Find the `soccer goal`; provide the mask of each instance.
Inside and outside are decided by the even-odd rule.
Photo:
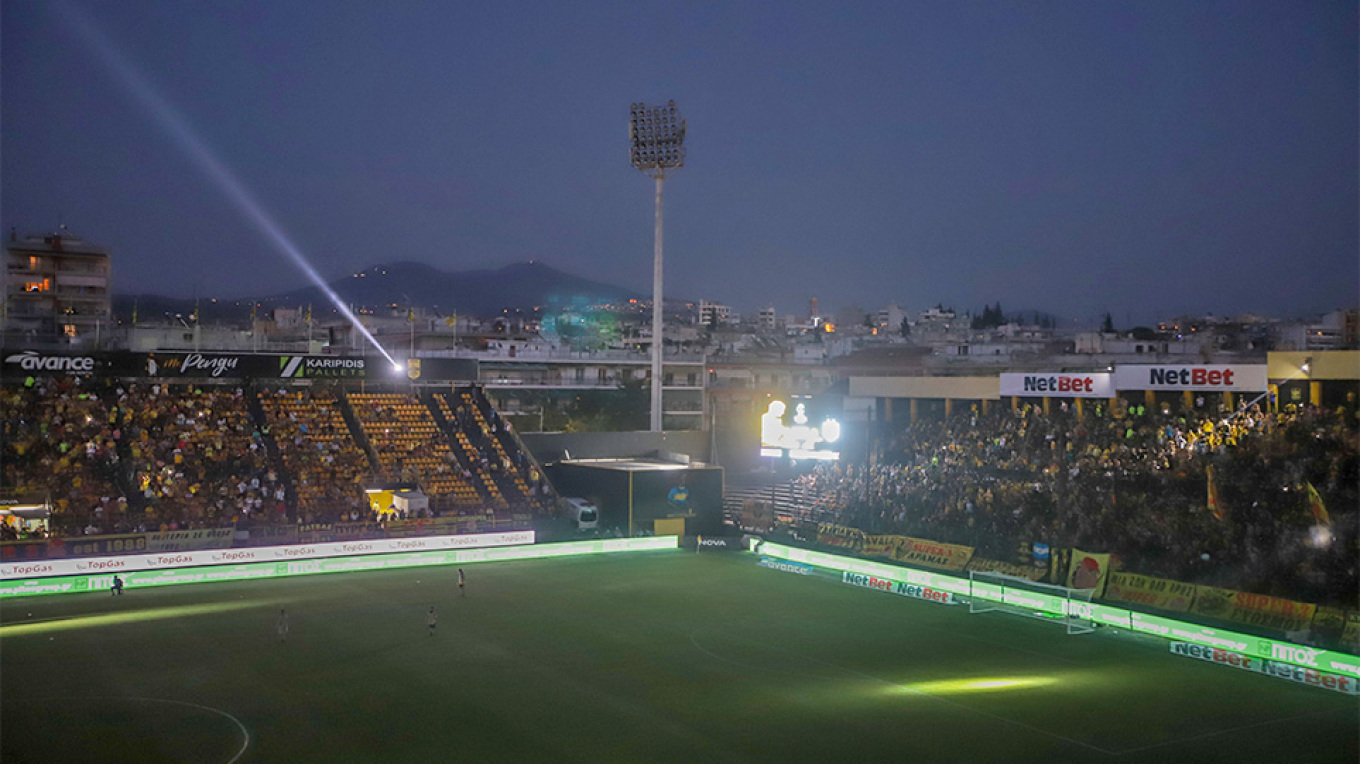
[[[973,571],[969,570],[969,613],[999,611],[1064,624],[1068,634],[1090,633],[1095,629],[1091,606],[1093,589],[1075,589],[1063,586],[1036,582],[1026,578],[989,571]]]

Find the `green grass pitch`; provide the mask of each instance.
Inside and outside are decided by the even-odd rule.
[[[1104,629],[1093,635],[1067,636],[1061,626],[999,613],[980,614],[759,567],[751,554],[676,551],[467,565],[467,592],[460,596],[453,567],[132,590],[120,598],[97,593],[0,601],[0,757],[6,762],[282,762],[549,761],[553,762],[1054,761],[1355,761],[1360,760],[1360,703],[1356,698],[1170,655],[1164,642]],[[286,644],[275,635],[279,608],[292,614]],[[439,614],[437,633],[430,637],[424,615],[432,604]]]

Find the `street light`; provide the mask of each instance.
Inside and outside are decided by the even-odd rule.
[[[638,103],[631,104],[629,125],[630,161],[635,167],[656,181],[655,206],[652,369],[650,430],[654,432],[662,431],[663,271],[663,183],[668,174],[684,165],[686,124],[672,99],[664,106],[650,106]]]

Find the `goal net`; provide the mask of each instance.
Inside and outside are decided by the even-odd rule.
[[[991,571],[973,571],[969,570],[969,613],[999,611],[1065,625],[1068,634],[1090,633],[1095,629],[1091,609],[1092,589],[1075,589],[1059,585],[1046,584],[1019,577]]]

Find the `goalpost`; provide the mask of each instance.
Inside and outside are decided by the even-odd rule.
[[[1091,610],[1092,589],[1075,589],[1064,586],[1036,582],[1026,578],[990,571],[969,570],[969,613],[999,611],[1064,624],[1068,634],[1091,633],[1095,628]]]

